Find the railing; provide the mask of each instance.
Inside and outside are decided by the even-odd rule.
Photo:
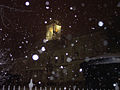
[[[115,84],[115,88],[113,89],[103,89],[105,88],[94,89],[90,88],[92,89],[84,88],[80,88],[75,86],[69,87],[60,87],[56,86],[58,87],[53,87],[49,86],[48,88],[48,86],[42,87],[38,87],[33,85],[32,79],[31,79],[29,84],[28,87],[24,86],[23,87],[21,86],[17,86],[13,85],[15,86],[9,86],[11,85],[7,86],[3,85],[2,90],[119,90],[119,88],[118,83]]]
[[[35,86],[34,88],[30,88],[23,86],[25,87],[20,87],[20,86],[16,88],[15,86],[11,87],[9,85],[7,89],[7,86],[6,89],[4,85],[2,89],[3,90],[120,90],[118,89],[107,89],[99,88],[101,89],[96,89],[90,88],[92,89],[86,88],[81,88],[83,89],[71,87],[70,88],[68,87],[58,87],[60,88],[56,87],[39,87]]]
[[[96,89],[90,88],[92,89],[86,88],[81,88],[83,89],[71,87],[58,87],[60,88],[56,87],[39,87],[35,86],[34,88],[26,87],[27,86],[21,87],[22,86],[14,87],[16,86],[10,87],[12,86],[5,87],[5,86],[4,84],[2,90],[119,90],[119,88],[113,89],[107,89],[99,88],[101,89]]]

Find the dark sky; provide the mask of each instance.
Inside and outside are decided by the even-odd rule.
[[[2,49],[6,48],[11,50],[10,51],[13,55],[15,57],[20,57],[22,53],[23,54],[26,55],[28,49],[33,46],[36,41],[40,39],[41,40],[45,39],[46,27],[45,21],[47,21],[48,24],[52,18],[53,21],[53,19],[57,20],[61,23],[64,35],[70,34],[73,36],[78,36],[94,32],[101,30],[104,30],[105,28],[114,29],[113,23],[115,22],[115,17],[118,17],[120,14],[120,7],[117,7],[118,3],[119,0],[0,0],[0,44],[1,42],[0,48]],[[103,27],[99,27],[98,24],[99,21],[103,21],[104,25]],[[29,2],[28,6],[25,5],[25,2]]]

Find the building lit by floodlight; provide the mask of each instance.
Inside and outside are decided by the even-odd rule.
[[[59,21],[55,20],[52,22],[52,23],[46,26],[47,30],[46,35],[46,40],[49,40],[47,41],[52,40],[56,40],[56,39],[60,40],[61,38],[61,25],[59,25]]]

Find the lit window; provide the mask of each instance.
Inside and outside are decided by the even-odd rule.
[[[52,24],[48,25],[47,24],[47,29],[46,38],[47,40],[60,39],[61,37],[61,26],[56,24],[59,22],[57,21],[53,22]]]

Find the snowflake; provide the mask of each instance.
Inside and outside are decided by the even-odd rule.
[[[46,0],[45,5],[50,5],[49,1],[47,1]]]
[[[50,9],[50,7],[46,6],[46,9]]]
[[[98,26],[102,27],[104,24],[102,21],[99,21],[98,24]]]
[[[32,59],[36,61],[37,60],[39,59],[39,56],[36,54],[35,53],[32,57]]]
[[[25,3],[26,6],[29,6],[30,4],[27,0]]]

